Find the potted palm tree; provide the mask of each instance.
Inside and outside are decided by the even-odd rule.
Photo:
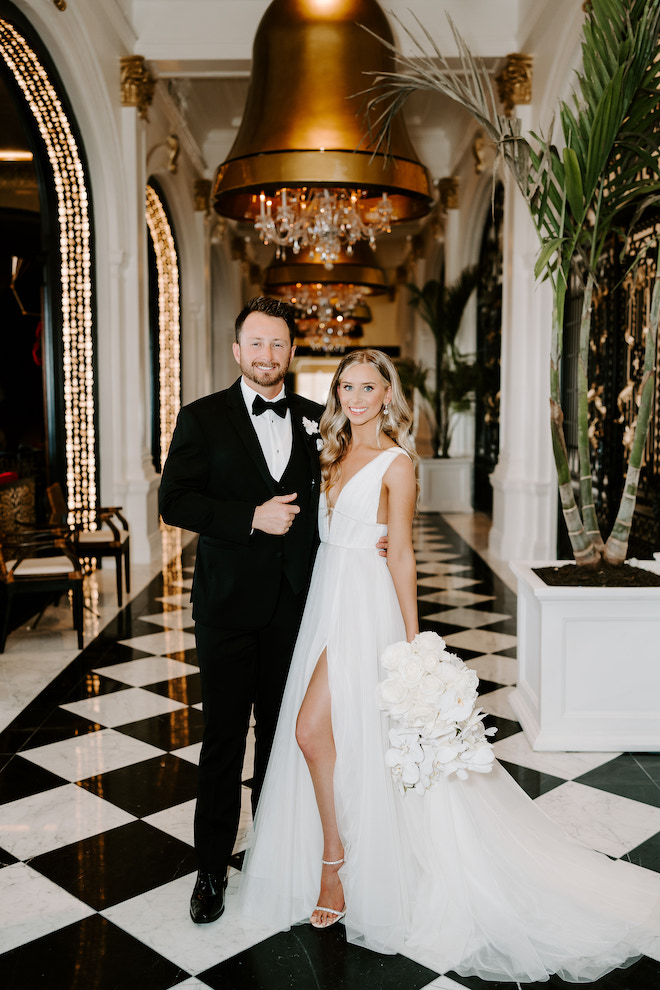
[[[442,92],[466,108],[492,140],[526,202],[540,241],[535,277],[550,281],[553,303],[550,366],[550,421],[561,503],[577,568],[584,578],[594,569],[623,571],[656,386],[657,335],[660,312],[660,259],[658,239],[653,236],[638,249],[636,263],[653,251],[656,261],[641,380],[636,395],[637,416],[629,437],[628,466],[624,490],[612,530],[603,540],[594,504],[590,457],[587,361],[589,352],[593,295],[600,262],[613,237],[625,245],[642,212],[660,201],[660,170],[657,134],[659,103],[657,48],[660,23],[660,0],[592,0],[586,6],[581,65],[572,102],[558,104],[559,136],[523,135],[520,120],[499,114],[488,72],[452,25],[461,63],[460,72],[453,71],[427,32],[423,33],[432,50],[407,31],[420,52],[413,59],[395,49],[398,71],[377,76],[370,90],[369,109],[378,115],[381,145],[386,144],[390,120],[411,92],[421,89]],[[648,749],[660,746],[660,716],[654,701],[660,689],[660,588],[548,587],[529,565],[517,564],[519,679],[512,703],[534,747],[541,749]],[[570,278],[578,271],[583,279],[578,396],[579,506],[574,494],[563,428],[560,382],[565,303]],[[618,666],[623,655],[630,665],[626,680],[634,686],[623,690]]]
[[[421,288],[413,283],[407,283],[411,304],[429,327],[435,341],[435,386],[421,393],[432,425],[433,458],[422,458],[420,465],[420,508],[424,511],[472,511],[472,479],[473,457],[466,455],[450,458],[450,446],[457,415],[469,411],[479,378],[479,369],[477,363],[458,349],[457,338],[465,308],[479,280],[479,266],[472,266],[465,269],[453,283],[447,285],[436,279],[428,280]]]

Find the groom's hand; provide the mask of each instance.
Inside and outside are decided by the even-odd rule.
[[[379,552],[382,557],[387,557],[388,540],[388,536],[384,536],[377,542],[376,546]]]
[[[271,535],[285,535],[290,528],[296,515],[300,512],[299,506],[292,504],[297,496],[297,492],[287,495],[275,496],[263,504],[256,507],[253,518],[252,528],[257,529]]]

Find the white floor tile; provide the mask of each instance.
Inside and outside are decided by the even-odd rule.
[[[27,859],[134,821],[135,817],[93,794],[74,784],[68,784],[0,806],[0,846],[19,859]],[[0,877],[5,873],[0,869]]]
[[[191,590],[192,588],[193,581],[192,577],[188,579],[175,580],[171,582],[172,587],[177,587]]]
[[[436,569],[444,566],[444,562],[449,561],[456,561],[459,555],[453,552],[447,552],[443,553],[438,553],[434,554],[434,559],[429,561],[420,561],[416,552],[417,567],[417,571],[427,574],[438,573],[445,573],[445,571]]]
[[[198,666],[166,657],[154,656],[131,660],[123,663],[97,668],[94,672],[135,687],[139,687],[196,673],[198,670]]]
[[[275,933],[275,929],[270,929],[242,917],[238,913],[236,903],[237,876],[230,877],[226,898],[226,909],[220,925],[194,925],[189,917],[189,902],[196,874],[186,876],[101,912],[109,920],[190,973],[198,973],[244,950]]]
[[[199,761],[202,743],[198,742],[172,751],[172,755],[176,756],[196,765],[199,765]]]
[[[567,780],[572,780],[591,770],[601,766],[620,755],[615,753],[534,752],[522,731],[494,743],[495,756],[499,759]]]
[[[458,575],[444,574],[442,575],[437,575],[433,585],[439,589],[450,590],[455,590],[473,586],[480,582],[474,578],[464,577]],[[420,600],[433,602],[438,600],[437,595],[442,592],[431,592],[427,594],[419,596]]]
[[[181,629],[190,628],[194,626],[191,609],[178,608],[152,614],[139,616],[139,621],[159,626],[166,629]]]
[[[515,721],[516,721],[516,716],[511,708],[509,699],[511,694],[514,689],[512,686],[507,686],[479,696],[478,705],[488,713],[494,716]]]
[[[468,666],[475,670],[481,680],[487,680],[506,685],[515,685],[517,681],[518,667],[518,661],[514,658],[506,657],[495,654],[484,654],[486,655],[466,661]]]
[[[163,750],[112,729],[103,729],[98,731],[89,733],[21,752],[22,757],[69,781],[78,781],[107,772],[163,755]]]
[[[465,984],[460,984],[445,976],[441,976],[426,986],[423,990],[465,990]],[[514,990],[513,985],[510,990]]]
[[[436,603],[450,606],[461,607],[467,605],[471,605],[487,601],[492,601],[494,596],[487,595],[461,590],[448,590],[436,592],[433,599]],[[434,613],[433,615],[425,616],[425,618],[435,619],[443,613]]]
[[[125,725],[139,720],[174,711],[187,707],[184,703],[135,687],[66,704],[60,707],[83,717],[91,719],[107,727]]]
[[[475,629],[451,634],[444,639],[449,646],[478,651],[482,653],[495,653],[516,646],[517,642],[517,636],[481,629]]]
[[[440,576],[450,574],[458,574],[464,571],[470,571],[471,569],[468,565],[459,563],[438,563],[434,565],[434,574]],[[426,585],[435,580],[430,576],[423,576],[418,579],[419,585]],[[419,567],[420,570],[426,569]]]
[[[468,628],[476,628],[496,623],[503,620],[512,618],[509,614],[494,612],[488,612],[472,608],[456,608],[448,610],[443,613],[443,621],[447,623]]]
[[[189,845],[194,847],[194,834],[193,830],[194,822],[195,801],[194,799],[145,817],[143,820],[151,825]]]
[[[184,982],[176,984],[171,990],[211,990],[208,984],[204,983],[199,979],[195,977],[191,977]]]
[[[168,630],[161,632],[135,636],[128,639],[120,640],[122,644],[142,651],[156,655],[170,654],[195,648],[195,638],[193,633],[178,630]]]
[[[192,610],[192,604],[190,600],[190,593],[184,592],[172,594],[156,598],[155,601],[161,602],[168,605],[173,605],[190,610]]]
[[[0,953],[4,953],[88,917],[95,913],[92,909],[64,890],[23,863],[8,865],[0,870]]]
[[[620,857],[660,831],[660,809],[572,781],[567,782],[535,799],[536,803],[567,832],[585,845],[614,857]]]

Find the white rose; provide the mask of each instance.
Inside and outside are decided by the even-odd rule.
[[[437,701],[445,690],[445,686],[439,678],[431,673],[426,673],[419,684],[417,689],[420,699],[427,703],[431,703]]]
[[[397,717],[408,711],[414,702],[414,698],[408,687],[398,677],[390,677],[379,685],[377,691],[377,702],[379,707],[389,712],[390,716]]]
[[[308,435],[312,435],[319,432],[319,426],[318,422],[310,420],[303,416],[302,422],[305,429]]]
[[[425,672],[423,667],[418,658],[412,656],[405,660],[401,665],[399,669],[399,674],[407,685],[414,687],[420,684]]]
[[[413,641],[413,646],[416,652],[420,653],[429,653],[437,655],[445,650],[446,646],[444,641],[437,633],[429,631],[424,631],[416,635]]]
[[[385,649],[381,658],[381,663],[386,669],[395,670],[410,656],[412,652],[410,644],[402,641],[392,644]]]
[[[324,445],[324,441],[320,438],[317,438],[316,443],[316,447],[318,451],[322,450]]]

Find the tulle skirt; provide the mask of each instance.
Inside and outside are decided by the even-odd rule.
[[[308,919],[318,900],[323,839],[310,775],[295,740],[295,721],[314,667],[326,648],[337,759],[334,780],[337,818],[347,858],[340,872],[346,900],[346,934],[351,942],[385,953],[401,952],[440,973],[450,970],[491,980],[537,982],[555,973],[569,982],[588,982],[645,954],[660,959],[660,877],[651,871],[609,859],[575,842],[537,807],[497,763],[491,773],[472,776],[466,781],[445,777],[424,795],[398,792],[384,763],[388,725],[374,703],[380,656],[387,645],[405,638],[405,630],[387,564],[374,550],[320,545],[250,847],[245,860],[239,897],[242,912],[281,931]]]

